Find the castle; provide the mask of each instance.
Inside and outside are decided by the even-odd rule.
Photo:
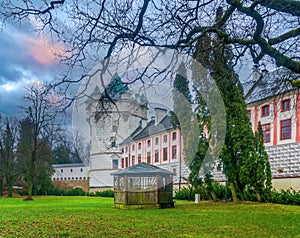
[[[88,167],[79,164],[73,165],[54,165],[55,172],[52,177],[53,184],[66,188],[70,188],[74,185],[72,181],[77,180],[79,185],[80,177],[86,186],[78,185],[92,191],[113,187],[113,179],[111,175],[114,171],[131,166],[138,163],[145,162],[164,168],[172,172],[175,186],[185,183],[190,171],[184,162],[182,137],[179,129],[173,127],[171,116],[166,109],[158,107],[154,109],[154,115],[148,120],[147,102],[143,95],[138,95],[132,92],[128,86],[116,75],[103,92],[96,87],[92,96],[100,100],[87,100],[86,109],[89,115],[87,119],[90,129],[91,140],[90,147],[90,159]],[[258,72],[255,78],[244,86],[248,112],[253,131],[257,130],[259,120],[263,126],[265,144],[269,157],[272,173],[272,182],[275,189],[287,189],[291,187],[300,191],[300,92],[285,80],[286,86],[279,85],[280,81],[276,77],[276,72],[264,75]],[[225,177],[219,172],[215,172],[214,176],[216,181],[225,182]],[[75,171],[82,174],[84,169],[84,176],[75,175]]]

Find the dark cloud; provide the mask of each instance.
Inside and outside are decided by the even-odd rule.
[[[20,107],[22,104],[22,96],[24,92],[24,90],[20,90],[14,91],[5,92],[4,90],[0,89],[0,113],[5,116],[21,116],[21,111]]]
[[[25,91],[25,84],[33,80],[45,81],[51,77],[55,64],[42,61],[44,56],[50,53],[45,47],[45,52],[43,52],[44,49],[37,37],[28,33],[23,32],[16,28],[8,24],[0,33],[0,114],[10,115],[17,114],[21,111],[18,107],[22,101],[22,97]]]

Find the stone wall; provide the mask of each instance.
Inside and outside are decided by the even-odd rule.
[[[295,142],[297,143],[291,143],[274,146],[266,147],[266,150],[269,156],[269,159],[273,178],[291,178],[300,177],[300,143]]]
[[[52,184],[57,188],[65,190],[70,190],[76,188],[82,188],[85,192],[89,192],[89,180],[52,180]]]

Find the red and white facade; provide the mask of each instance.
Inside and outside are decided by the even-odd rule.
[[[254,80],[252,87],[246,93],[246,98],[248,113],[252,126],[253,132],[257,131],[258,123],[259,121],[261,123],[264,134],[264,142],[266,150],[269,156],[270,165],[271,165],[273,187],[277,189],[287,189],[292,188],[296,190],[300,190],[300,93],[299,89],[292,86],[289,80],[282,80],[276,75],[277,71],[263,75]]]
[[[149,136],[151,137],[144,138],[123,147],[121,151],[124,151],[121,161],[121,168],[125,168],[143,162],[155,165],[161,165],[170,163],[174,161],[178,161],[180,157],[180,131],[178,130],[169,131]]]
[[[156,113],[156,117],[150,120],[145,127],[133,134],[121,144],[122,156],[120,165],[121,169],[143,162],[158,166],[173,172],[173,176],[174,184],[179,184],[180,177],[187,177],[189,173],[188,167],[185,165],[182,147],[182,137],[179,129],[174,129],[172,123],[172,119],[170,115],[168,115],[166,111],[164,115],[161,113],[162,109],[157,108],[156,111],[160,111],[160,113]]]
[[[287,92],[283,95],[278,95],[274,97],[265,99],[257,102],[251,103],[247,105],[248,110],[248,114],[251,122],[253,131],[257,131],[258,122],[260,121],[264,132],[264,138],[265,146],[274,146],[283,144],[296,142],[300,142],[300,94],[295,90]]]

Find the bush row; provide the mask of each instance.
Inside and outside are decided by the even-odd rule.
[[[276,190],[271,191],[267,198],[264,198],[264,201],[272,203],[291,205],[300,205],[300,192],[293,189],[287,189],[289,190],[274,191]],[[176,190],[175,193],[175,199],[182,200],[195,200],[195,194],[200,194],[201,200],[212,200],[212,196],[210,192],[208,192],[205,186],[199,187],[201,188],[191,190],[190,186],[186,187],[183,187],[180,191]],[[213,185],[213,189],[218,200],[228,201],[232,200],[230,189],[224,185],[215,183]],[[243,193],[244,200],[248,201],[252,201],[256,202],[257,198],[254,192],[250,190],[245,190],[244,195]]]
[[[192,189],[192,191],[190,186],[186,186],[188,187],[184,187],[179,191],[180,190],[175,190],[175,194],[174,198],[180,200],[194,200],[195,198],[195,194],[200,194],[200,199],[203,200],[212,200],[213,198],[211,192],[209,191],[208,190],[206,186],[202,186],[196,189]],[[230,200],[232,199],[230,190],[224,185],[217,183],[213,183],[213,190],[216,196],[217,200]]]
[[[45,195],[64,196],[87,196],[106,197],[114,197],[114,193],[113,190],[110,190],[98,191],[94,193],[85,192],[82,188],[76,188],[69,190],[65,190],[56,188],[52,188],[46,192],[44,191],[43,193],[37,192],[33,194],[36,195]],[[27,191],[23,191],[19,193],[21,194],[19,195],[27,195]]]

